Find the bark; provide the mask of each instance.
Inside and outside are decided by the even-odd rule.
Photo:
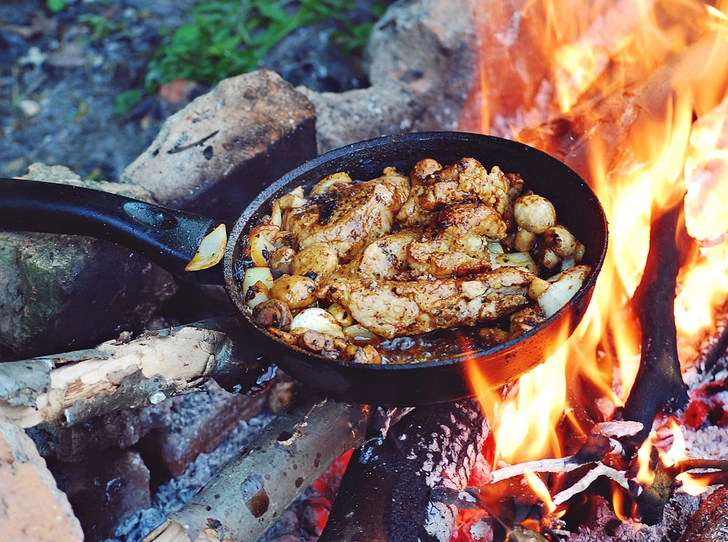
[[[244,351],[246,341],[237,330],[236,319],[232,317],[145,333],[130,341],[109,341],[91,349],[0,364],[0,415],[25,428],[42,423],[72,425],[101,414],[159,403],[167,397],[195,390],[210,377],[228,389],[245,385],[247,380],[255,384],[262,367]]]
[[[319,541],[332,542],[341,540],[422,541],[449,541],[457,511],[455,505],[432,501],[431,494],[432,489],[446,487],[456,491],[464,488],[488,431],[487,421],[481,413],[475,399],[460,402],[418,407],[391,428],[384,438],[370,439],[353,455],[343,479],[327,525]]]
[[[624,419],[641,422],[644,428],[631,440],[637,446],[645,439],[651,430],[655,416],[662,410],[673,411],[688,405],[687,385],[683,382],[677,351],[677,334],[674,316],[674,306],[677,275],[679,271],[681,253],[677,239],[684,237],[678,234],[685,224],[681,219],[683,203],[681,199],[669,209],[652,221],[650,236],[650,247],[642,279],[633,297],[632,302],[642,328],[642,339],[640,367],[623,412]]]
[[[172,514],[146,538],[146,542],[205,540],[257,540],[290,503],[312,483],[325,469],[345,452],[361,443],[370,414],[368,407],[350,405],[304,392],[303,397],[298,397],[204,488],[180,510]]]
[[[724,487],[720,487],[713,492],[700,506],[698,510],[689,521],[687,528],[679,540],[679,542],[715,542],[724,541],[728,535],[728,488]]]

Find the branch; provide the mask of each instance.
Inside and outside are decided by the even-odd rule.
[[[368,407],[354,406],[306,393],[298,397],[226,466],[189,502],[180,510],[171,514],[165,522],[148,535],[146,542],[205,540],[209,542],[223,540],[257,540],[294,499],[315,481],[325,469],[346,451],[361,444],[370,414]]]
[[[43,423],[71,425],[101,414],[129,408],[147,406],[161,402],[167,397],[195,390],[211,377],[228,389],[233,382],[243,386],[247,380],[254,383],[263,369],[246,349],[246,340],[239,334],[236,319],[232,317],[156,331],[149,331],[130,341],[109,341],[91,349],[0,364],[0,415],[24,428]]]
[[[642,327],[642,343],[640,367],[623,412],[624,419],[641,422],[644,426],[632,441],[637,447],[646,438],[650,431],[655,417],[661,410],[674,411],[688,404],[687,385],[683,382],[677,351],[677,334],[674,316],[674,306],[677,276],[679,271],[681,251],[677,239],[686,237],[682,215],[683,201],[681,197],[668,209],[651,221],[650,246],[642,279],[635,292],[632,302]]]

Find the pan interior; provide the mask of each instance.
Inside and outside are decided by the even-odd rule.
[[[594,193],[578,175],[562,163],[546,154],[520,143],[484,135],[453,132],[431,132],[385,137],[358,143],[329,152],[303,165],[272,184],[253,201],[234,226],[225,258],[225,279],[230,297],[254,330],[285,348],[291,348],[255,326],[247,315],[240,285],[243,272],[240,241],[270,210],[272,200],[285,194],[301,184],[305,190],[329,174],[345,170],[354,180],[364,180],[380,176],[384,167],[393,166],[407,175],[416,162],[425,158],[433,158],[445,166],[464,157],[476,158],[489,170],[497,165],[506,173],[519,173],[523,179],[526,188],[551,200],[557,210],[558,222],[566,226],[587,247],[583,262],[593,265],[593,271],[582,288],[570,303],[537,328],[519,337],[483,351],[475,351],[470,341],[462,341],[464,348],[450,348],[445,355],[432,356],[416,363],[399,363],[388,365],[363,365],[355,370],[407,370],[414,367],[457,363],[475,353],[480,356],[513,349],[525,340],[548,327],[560,325],[564,313],[590,295],[606,253],[607,231],[605,215]],[[321,359],[321,363],[352,366],[351,362],[333,360],[300,349],[300,355]]]

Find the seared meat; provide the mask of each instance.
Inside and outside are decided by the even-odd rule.
[[[506,175],[495,165],[489,174],[481,163],[472,158],[464,158],[448,166],[436,171],[436,161],[422,161],[417,164],[411,175],[413,187],[409,197],[396,217],[398,223],[406,227],[421,226],[429,223],[433,211],[455,204],[469,202],[480,203],[493,208],[502,216],[508,228],[512,224],[513,210],[513,203],[522,190],[523,182],[519,175],[511,174]]]
[[[354,253],[382,235],[391,231],[395,215],[407,198],[410,186],[408,178],[396,172],[395,168],[385,168],[383,177],[358,183],[334,183],[329,191],[309,199],[308,203],[300,207],[286,210],[283,216],[283,228],[293,233],[300,249],[319,243],[327,243],[334,248],[341,259],[349,259]]]
[[[503,239],[506,235],[506,226],[500,215],[493,208],[482,204],[464,203],[450,206],[437,214],[432,227],[418,240],[412,242],[408,247],[408,257],[413,276],[430,275],[440,278],[451,276],[459,276],[483,272],[491,269],[490,254],[487,243],[488,239]]]
[[[408,248],[410,244],[421,236],[419,231],[408,229],[404,229],[396,233],[385,235],[365,248],[360,257],[352,266],[354,271],[359,273],[363,276],[378,279],[392,279],[408,269]]]
[[[473,326],[479,322],[494,320],[513,312],[527,303],[527,288],[535,276],[519,268],[500,268],[470,280],[448,279],[429,281],[384,281],[361,277],[331,275],[325,283],[322,294],[341,304],[349,310],[356,321],[373,332],[386,338],[424,333],[436,329],[462,325]]]

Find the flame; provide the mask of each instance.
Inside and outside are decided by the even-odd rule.
[[[688,472],[685,472],[678,475],[675,479],[682,484],[680,488],[683,492],[687,493],[693,496],[697,496],[705,493],[708,488],[708,481],[705,479],[700,479],[695,477]]]
[[[651,455],[653,444],[652,435],[651,433],[650,438],[646,439],[640,447],[637,454],[639,469],[636,478],[640,483],[646,486],[651,486],[655,477],[655,472],[651,464]]]
[[[469,0],[478,35],[480,83],[471,96],[459,128],[517,139],[557,156],[584,177],[597,194],[607,214],[610,230],[610,247],[589,308],[573,335],[553,357],[524,377],[503,397],[485,394],[482,379],[475,370],[470,373],[475,390],[479,391],[496,440],[496,461],[516,462],[562,453],[563,443],[558,442],[554,430],[572,406],[567,397],[568,383],[586,379],[613,408],[626,401],[639,367],[642,330],[630,302],[642,278],[649,250],[650,227],[656,216],[684,200],[686,229],[696,243],[678,244],[683,260],[675,303],[675,316],[679,341],[694,341],[713,330],[716,307],[728,298],[728,207],[722,204],[728,197],[728,49],[728,0],[707,3],[701,0],[608,0],[585,3],[578,0],[529,0],[487,3]],[[640,452],[648,465],[651,439]],[[653,475],[646,466],[641,475],[646,481]],[[607,418],[610,408],[600,407]]]
[[[542,479],[535,473],[528,471],[524,473],[524,478],[534,493],[545,505],[549,513],[553,513],[557,508],[553,501],[546,485]]]

